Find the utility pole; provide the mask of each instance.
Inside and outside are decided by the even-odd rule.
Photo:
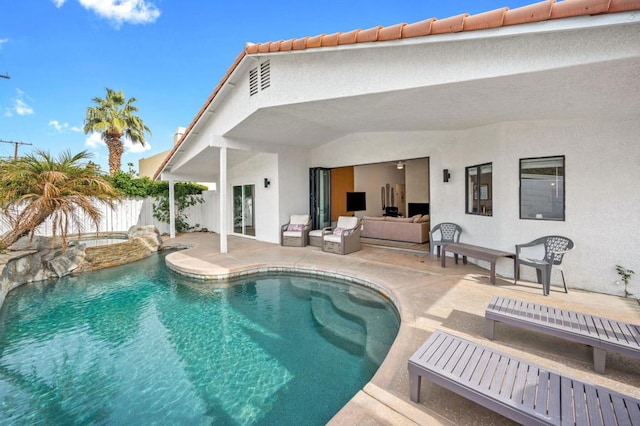
[[[18,147],[21,145],[32,145],[32,143],[27,143],[23,142],[13,141],[0,140],[0,143],[5,143],[14,144],[14,160],[17,160],[18,158]]]

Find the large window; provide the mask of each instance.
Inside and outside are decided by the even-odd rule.
[[[565,160],[564,156],[520,159],[520,219],[556,220],[563,221],[565,217]]]
[[[466,213],[479,215],[492,216],[492,196],[493,192],[492,185],[492,163],[487,163],[466,168]]]

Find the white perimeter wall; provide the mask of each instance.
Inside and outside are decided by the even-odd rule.
[[[564,264],[570,287],[612,294],[622,294],[623,287],[614,283],[619,279],[615,269],[616,263],[633,270],[640,271],[639,249],[640,207],[637,184],[640,179],[640,144],[636,143],[640,130],[640,123],[636,121],[620,121],[577,120],[572,121],[516,122],[499,124],[460,131],[402,133],[403,144],[391,143],[399,138],[397,133],[375,133],[350,135],[312,150],[312,163],[332,167],[383,161],[393,158],[430,157],[430,203],[432,224],[448,221],[459,223],[464,229],[461,241],[514,252],[514,244],[527,242],[544,235],[559,234],[571,238],[577,246],[565,258]],[[519,220],[519,162],[521,158],[554,156],[565,155],[566,177],[566,220],[562,222],[527,220]],[[488,162],[493,164],[494,212],[492,218],[465,214],[465,167]],[[506,260],[498,263],[498,273],[513,277],[512,265]],[[630,287],[632,293],[640,294],[639,278],[634,278]],[[442,182],[442,171],[445,167],[450,170],[451,180],[447,183]],[[523,268],[523,278],[534,280],[534,274],[527,268]],[[552,282],[559,283],[559,274],[553,273]]]
[[[80,226],[70,226],[70,234],[79,233],[104,232],[127,232],[130,227],[137,225],[154,225],[163,234],[169,234],[169,225],[158,221],[153,216],[153,198],[137,198],[133,199],[125,199],[112,209],[103,203],[98,203],[102,212],[102,217],[97,228],[81,211],[78,215]],[[205,203],[195,205],[185,210],[188,223],[198,229],[206,228],[210,231],[217,232],[217,219],[218,215],[216,191],[205,191],[202,195]],[[53,234],[51,221],[45,221],[36,231],[35,235],[50,236]],[[7,232],[11,227],[4,221],[0,221],[0,234]]]

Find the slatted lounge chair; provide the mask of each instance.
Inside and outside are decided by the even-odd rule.
[[[523,425],[592,425],[596,424],[613,425],[640,425],[640,401],[600,386],[589,384],[562,374],[441,331],[436,331],[415,353],[408,362],[411,401],[419,402],[421,377],[425,377],[437,384]]]
[[[497,296],[492,298],[485,312],[485,316],[487,324],[486,332],[487,338],[493,340],[495,335],[495,322],[501,322],[558,337],[571,341],[592,346],[593,350],[594,371],[603,374],[605,370],[606,356],[607,351],[615,352],[631,357],[640,358],[640,325],[629,324],[604,318],[543,305]]]

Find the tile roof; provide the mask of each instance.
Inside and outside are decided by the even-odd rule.
[[[247,44],[245,48],[236,58],[186,130],[181,139],[173,148],[154,175],[154,180],[160,173],[242,60],[247,55],[303,50],[360,43],[381,42],[433,35],[471,31],[581,16],[640,10],[640,0],[547,0],[514,9],[505,7],[473,15],[466,13],[442,19],[431,18],[411,24],[403,23],[387,26],[377,26],[372,28],[283,40],[252,44]]]

